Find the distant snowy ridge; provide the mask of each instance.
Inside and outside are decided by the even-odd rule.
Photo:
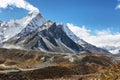
[[[74,35],[78,37],[80,39],[82,39],[88,42],[89,43],[90,43],[96,46],[104,49],[107,50],[113,54],[117,54],[120,53],[120,43],[119,45],[120,41],[119,42],[120,39],[120,34],[119,33],[117,34],[113,34],[106,32],[108,31],[102,31],[104,32],[101,31],[97,32],[93,35],[90,30],[85,28],[84,26],[82,27],[76,26],[72,24],[68,23],[67,25],[70,30],[71,31],[72,31]],[[82,41],[83,43],[85,42],[83,41]],[[80,41],[79,39],[78,41]]]
[[[102,46],[104,47],[100,47],[107,50],[113,54],[120,54],[120,47],[110,46]]]

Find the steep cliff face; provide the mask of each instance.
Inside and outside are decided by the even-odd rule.
[[[16,37],[20,35],[17,35],[9,40],[8,39],[7,43],[19,46],[24,47],[29,50],[30,49],[37,50],[50,51],[55,52],[59,52],[74,53],[84,51],[84,50],[81,46],[76,43],[71,39],[70,39],[64,31],[63,28],[65,26],[61,25],[57,25],[57,24],[50,21],[47,22],[38,28],[34,31],[27,35],[21,37],[17,39]]]
[[[77,37],[72,33],[67,26],[61,24],[57,24],[51,21],[47,21],[46,23],[41,26],[40,26],[35,30],[31,32],[29,32],[29,34],[21,36],[20,38],[19,35],[19,34],[13,37],[7,41],[6,40],[5,45],[7,45],[7,47],[10,45],[18,46],[22,48],[22,49],[33,50],[47,51],[54,52],[71,53],[81,53],[85,52],[94,53],[100,53],[105,54],[103,53],[108,53],[108,52],[102,49],[96,47],[90,44],[89,44],[81,39]]]
[[[97,53],[103,54],[110,53],[104,49],[98,48],[88,43],[76,36],[69,28],[69,26],[61,24],[56,23],[49,20],[50,21],[45,21],[44,17],[39,13],[34,11],[21,19],[16,20],[12,20],[8,22],[6,22],[0,21],[0,47],[7,48],[25,49],[26,50],[35,50],[48,52],[49,51],[54,52],[71,53],[84,53],[82,52]]]

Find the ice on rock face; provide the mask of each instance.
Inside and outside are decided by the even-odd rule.
[[[37,12],[33,12],[31,13],[27,16],[21,19],[15,20],[11,20],[8,22],[4,22],[0,21],[0,36],[1,42],[3,42],[18,34],[19,32],[20,35],[18,36],[23,35],[24,35],[28,33],[33,31],[34,30],[38,27],[42,25],[45,21],[45,20],[41,14]]]
[[[78,37],[70,30],[68,25],[66,26],[65,24],[63,27],[64,32],[68,35],[69,39],[70,38],[77,43],[79,43],[81,45],[86,44],[83,40]],[[83,47],[84,47],[84,46],[83,45]]]
[[[23,21],[25,21],[24,24],[25,27],[24,28],[19,34],[19,36],[22,36],[27,34],[33,31],[44,23],[45,23],[45,19],[43,17],[40,13],[32,13],[27,16],[28,17],[23,18],[22,22]]]

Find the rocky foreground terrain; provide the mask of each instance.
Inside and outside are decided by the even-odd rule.
[[[113,55],[108,55],[92,54],[86,53],[76,54],[72,54],[54,53],[47,53],[32,51],[24,51],[13,49],[7,50],[9,49],[0,49],[0,80],[116,80],[120,79],[120,69],[119,56]]]

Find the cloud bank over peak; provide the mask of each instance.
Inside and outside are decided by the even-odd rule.
[[[4,9],[8,7],[9,6],[17,7],[18,8],[22,8],[30,12],[30,13],[34,11],[39,12],[39,9],[35,7],[31,4],[25,0],[0,0],[0,8],[3,8]]]
[[[69,28],[75,35],[84,40],[87,42],[89,42],[89,43],[94,45],[98,47],[113,47],[120,48],[120,33],[118,33],[112,34],[110,30],[96,31],[95,34],[91,34],[91,30],[85,28],[85,26],[80,27],[78,26],[74,26],[73,24],[67,23],[67,25]]]

